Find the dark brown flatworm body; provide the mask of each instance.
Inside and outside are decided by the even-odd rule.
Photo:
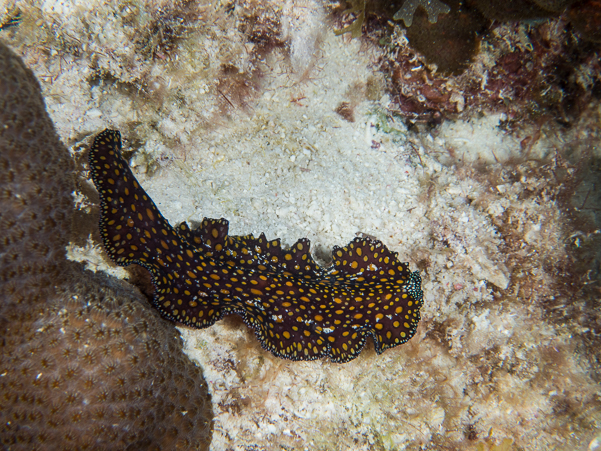
[[[310,360],[327,357],[336,362],[349,362],[360,353],[369,335],[373,337],[377,354],[405,342],[414,335],[420,318],[419,310],[422,305],[421,279],[418,272],[413,272],[379,241],[368,238],[356,238],[344,248],[334,247],[332,266],[323,269],[313,259],[309,250],[309,240],[301,239],[288,249],[282,249],[279,240],[267,240],[265,236],[228,236],[228,220],[204,219],[199,228],[191,231],[184,222],[173,229],[139,184],[121,154],[121,139],[119,131],[105,130],[96,137],[89,155],[92,176],[101,198],[100,232],[108,255],[118,265],[140,264],[150,272],[156,289],[152,302],[163,317],[191,327],[202,328],[210,326],[225,315],[236,313],[242,316],[246,324],[253,328],[263,347],[277,356],[294,360]]]

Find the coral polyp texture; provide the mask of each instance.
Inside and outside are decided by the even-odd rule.
[[[84,271],[82,265],[67,261],[65,248],[71,235],[74,207],[71,192],[75,189],[74,166],[67,150],[60,141],[46,112],[39,86],[33,74],[12,51],[0,42],[0,310],[0,440],[3,449],[16,450],[51,449],[207,449],[211,439],[211,403],[201,371],[181,351],[181,343],[177,331],[154,312],[139,293],[119,282]]]
[[[336,362],[348,362],[360,354],[368,336],[373,337],[377,354],[403,343],[414,335],[420,318],[419,311],[422,305],[421,279],[418,272],[410,272],[407,263],[401,263],[380,241],[369,238],[357,238],[343,248],[334,248],[332,265],[325,269],[316,264],[309,251],[310,241],[302,238],[287,250],[282,249],[279,239],[267,240],[265,236],[228,236],[228,221],[205,218],[200,228],[191,231],[185,223],[174,229],[162,215],[137,181],[121,154],[121,137],[118,131],[106,130],[97,136],[90,151],[90,165],[93,178],[101,197],[101,235],[110,257],[119,265],[139,264],[151,272],[156,291],[152,302],[164,317],[189,326],[202,328],[210,326],[227,314],[238,313],[255,332],[263,347],[278,356],[296,360],[311,360],[325,356]]]

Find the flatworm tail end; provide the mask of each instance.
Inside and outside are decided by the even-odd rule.
[[[267,240],[265,236],[228,236],[228,220],[205,218],[199,227],[192,231],[184,222],[173,229],[140,186],[120,153],[120,132],[107,130],[97,136],[90,151],[91,174],[101,198],[100,232],[109,256],[119,265],[140,264],[150,271],[156,290],[152,303],[163,317],[189,326],[201,328],[209,326],[226,314],[238,313],[255,332],[263,347],[277,356],[294,360],[310,360],[327,357],[336,362],[348,362],[359,355],[368,337],[373,337],[377,354],[407,341],[415,334],[422,304],[421,280],[418,272],[413,272],[379,241],[366,238],[357,238],[343,248],[334,247],[332,267],[323,269],[312,259],[309,240],[301,239],[288,249],[282,249],[279,239]]]
[[[101,211],[100,232],[109,255],[114,262],[122,266],[152,258],[149,252],[155,252],[147,244],[147,240],[152,238],[152,235],[163,235],[164,239],[174,238],[170,226],[138,183],[125,160],[121,157],[121,137],[118,131],[106,130],[97,136],[90,151],[89,158],[92,178],[99,192],[101,200]]]
[[[135,263],[145,267],[151,274],[155,288],[154,305],[165,318],[185,323],[189,321],[192,325],[206,327],[212,324],[223,316],[224,312],[217,304],[206,309],[204,317],[181,317],[182,310],[176,307],[183,305],[183,299],[187,298],[187,304],[194,306],[205,302],[199,300],[206,294],[201,290],[192,288],[193,275],[206,264],[202,255],[194,255],[188,244],[170,225],[134,177],[127,163],[121,155],[121,132],[107,129],[95,138],[89,154],[90,171],[101,200],[100,234],[109,257],[118,265],[125,266]],[[190,261],[195,261],[197,268],[192,267]],[[173,295],[184,297],[172,300]]]

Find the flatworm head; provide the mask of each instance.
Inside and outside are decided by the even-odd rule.
[[[377,353],[406,342],[415,334],[423,299],[419,272],[413,272],[379,241],[369,238],[356,238],[346,246],[334,248],[332,266],[321,268],[311,257],[309,240],[301,239],[288,249],[283,249],[279,240],[267,240],[265,236],[228,236],[228,220],[205,218],[198,228],[191,230],[184,222],[173,229],[139,184],[121,154],[121,140],[119,131],[106,130],[95,138],[90,154],[91,175],[101,198],[100,232],[109,257],[118,265],[140,264],[151,273],[155,289],[152,303],[163,317],[190,327],[202,328],[210,326],[225,315],[235,313],[241,315],[247,325],[253,328],[263,347],[277,356],[294,360],[310,360],[327,357],[336,362],[349,362],[361,352],[368,336],[372,335]]]

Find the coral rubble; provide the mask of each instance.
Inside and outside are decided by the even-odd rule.
[[[67,149],[62,145],[46,112],[39,85],[31,72],[12,51],[0,43],[0,226],[0,342],[0,442],[5,449],[162,449],[207,449],[211,439],[211,403],[201,370],[182,354],[180,340],[174,328],[160,319],[139,294],[125,285],[84,271],[80,265],[66,261],[65,250],[71,233],[74,208],[71,193],[75,188],[73,165]]]

